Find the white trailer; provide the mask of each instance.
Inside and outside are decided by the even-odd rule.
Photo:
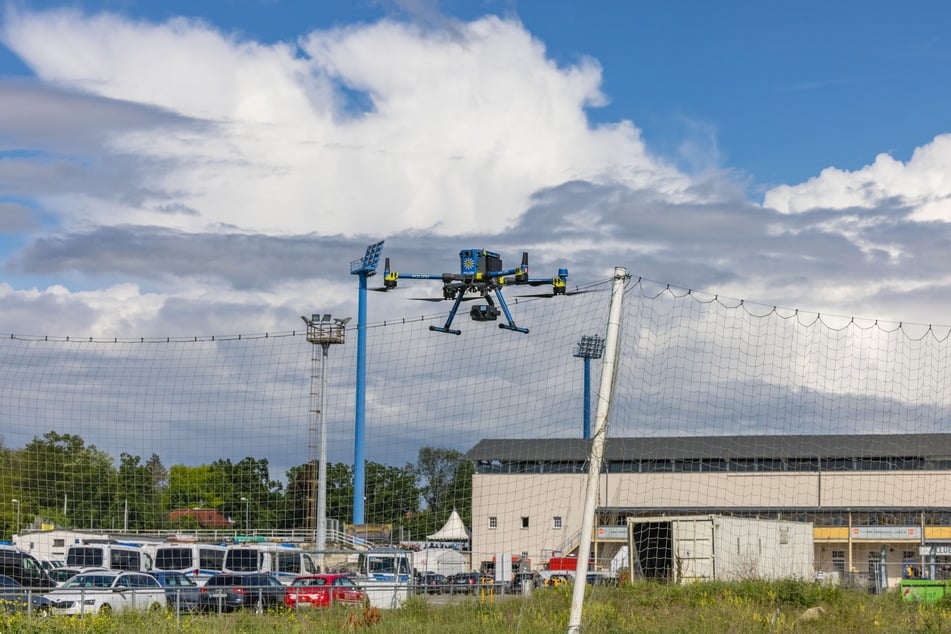
[[[632,578],[645,578],[679,583],[692,581],[795,578],[809,580],[814,579],[813,523],[713,515],[688,516],[628,517],[628,537],[629,568],[633,573]]]

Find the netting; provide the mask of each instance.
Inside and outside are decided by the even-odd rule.
[[[627,567],[628,518],[716,514],[819,525],[920,527],[943,523],[945,462],[940,461],[949,411],[947,329],[825,316],[722,298],[635,279],[628,282],[598,519],[603,544],[596,552],[595,568],[614,573]],[[47,528],[164,533],[207,529],[234,534],[306,539],[315,522],[316,454],[321,418],[315,416],[315,390],[322,390],[327,438],[326,518],[344,534],[353,519],[356,323],[349,323],[346,344],[330,346],[322,377],[304,329],[254,335],[151,339],[8,336],[0,340],[0,411],[3,438],[2,493],[4,534]],[[564,297],[508,299],[515,319],[528,335],[458,316],[459,336],[430,332],[428,325],[442,325],[445,312],[372,322],[374,307],[393,298],[372,296],[366,348],[366,470],[364,535],[384,543],[456,542],[468,559],[453,566],[477,570],[501,556],[513,556],[516,566],[539,568],[577,548],[587,459],[583,430],[583,358],[575,355],[582,337],[604,335],[611,284],[608,280]],[[808,567],[862,571],[882,543],[902,542],[901,557],[917,549],[922,532],[903,541],[884,531],[861,552],[830,536],[827,551],[810,534]],[[745,553],[736,567],[756,573],[772,528],[749,523],[735,549]],[[640,571],[670,578],[682,573],[687,559],[670,539],[659,547],[663,564],[637,561]],[[904,435],[925,439],[899,451],[862,444],[871,435]],[[600,358],[590,359],[592,416],[599,398]],[[440,534],[455,509],[466,531]],[[901,483],[880,476],[901,470]],[[676,530],[659,520],[660,533]],[[822,438],[806,447],[801,437]]]

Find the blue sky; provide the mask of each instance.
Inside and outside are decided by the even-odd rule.
[[[677,151],[683,142],[690,140],[716,150],[720,166],[747,173],[756,187],[806,180],[828,166],[857,170],[882,151],[906,161],[915,147],[927,142],[947,126],[949,87],[937,78],[951,61],[951,49],[945,36],[951,10],[944,2],[923,2],[901,11],[889,2],[811,2],[791,4],[754,2],[707,3],[684,1],[658,3],[593,1],[588,3],[480,1],[400,4],[374,0],[323,4],[257,0],[236,0],[228,2],[105,2],[67,3],[90,10],[116,11],[137,19],[164,20],[179,15],[198,17],[229,33],[265,42],[292,41],[309,29],[391,18],[414,19],[434,13],[467,21],[491,13],[515,17],[546,46],[550,58],[567,65],[586,55],[597,60],[604,70],[603,89],[609,102],[588,112],[593,123],[630,119],[636,122],[653,149],[690,168],[698,167]],[[10,49],[0,48],[0,73],[30,76],[31,71]],[[29,7],[45,8],[65,6],[57,2],[30,2]]]
[[[892,3],[635,2],[379,1],[328,3],[234,0],[227,2],[10,2],[0,30],[0,158],[0,267],[16,310],[0,311],[0,330],[19,331],[33,304],[54,297],[65,316],[74,302],[88,310],[93,334],[183,329],[211,327],[214,306],[239,303],[249,316],[242,329],[269,330],[296,316],[294,289],[310,284],[345,309],[354,304],[348,278],[330,265],[357,256],[365,243],[386,238],[390,252],[415,271],[433,268],[425,250],[445,251],[449,267],[459,249],[479,244],[501,251],[541,250],[535,261],[554,268],[569,263],[578,282],[603,278],[617,264],[654,279],[810,310],[919,322],[946,321],[942,236],[950,219],[945,133],[949,132],[947,4],[927,1],[898,11]],[[311,258],[315,249],[327,272],[308,279],[280,254]],[[60,329],[63,318],[47,311],[30,328]],[[171,305],[189,307],[180,322]],[[121,296],[121,319],[110,307]],[[616,242],[598,244],[606,231]]]

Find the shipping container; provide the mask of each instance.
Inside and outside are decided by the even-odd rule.
[[[628,541],[629,567],[634,577],[679,583],[692,581],[796,578],[806,580],[814,579],[813,523],[736,517],[721,515],[628,517]]]

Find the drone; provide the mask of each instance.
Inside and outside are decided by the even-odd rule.
[[[502,286],[507,285],[527,285],[532,286],[551,285],[551,292],[526,295],[521,297],[551,297],[575,293],[566,293],[568,270],[564,268],[559,269],[558,274],[551,278],[530,278],[528,271],[528,253],[523,251],[521,266],[513,269],[503,269],[502,260],[499,254],[485,249],[465,249],[460,252],[460,273],[423,274],[419,273],[399,273],[390,269],[389,257],[385,259],[383,286],[372,290],[386,292],[397,288],[399,279],[438,280],[442,282],[442,298],[412,298],[424,301],[452,301],[453,305],[443,326],[429,326],[431,331],[460,335],[462,330],[450,328],[462,301],[481,300],[485,302],[471,307],[469,315],[472,320],[479,322],[496,321],[502,313],[507,323],[499,323],[499,328],[527,334],[529,329],[517,326],[502,294]]]

